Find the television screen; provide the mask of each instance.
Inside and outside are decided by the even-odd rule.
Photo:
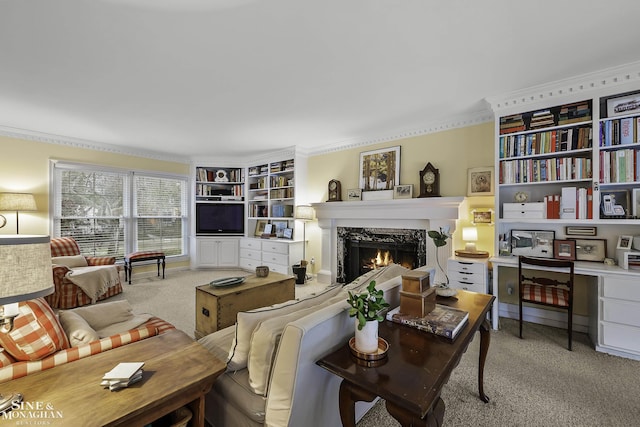
[[[240,235],[244,234],[244,204],[210,204],[200,203],[196,205],[196,234],[233,234]]]

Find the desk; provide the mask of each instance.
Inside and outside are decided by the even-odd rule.
[[[596,350],[624,357],[640,360],[640,275],[638,270],[627,270],[615,265],[607,265],[598,262],[576,261],[574,265],[574,274],[579,275],[596,277],[598,281],[597,292],[590,299],[590,310],[594,314],[590,316],[589,334],[595,342]],[[493,267],[493,293],[495,299],[492,317],[493,328],[498,329],[499,312],[498,307],[499,267],[518,268],[518,257],[494,257],[490,260]]]
[[[483,391],[483,373],[490,340],[490,326],[486,316],[493,301],[493,296],[460,290],[456,299],[438,299],[438,303],[469,311],[469,321],[453,342],[439,336],[388,321],[381,322],[378,334],[390,344],[387,356],[379,365],[368,367],[367,363],[352,356],[347,343],[334,352],[320,359],[316,364],[343,378],[339,394],[340,414],[343,426],[355,426],[355,401],[372,401],[377,396],[385,399],[388,412],[404,426],[431,425],[441,425],[444,417],[445,405],[440,396],[443,387],[464,353],[476,332],[480,331],[481,338],[478,377],[479,397],[485,402],[490,401]]]
[[[173,330],[150,338],[17,379],[10,382],[11,390],[23,392],[25,404],[45,403],[51,407],[49,414],[58,418],[48,420],[42,419],[43,424],[78,426],[144,426],[187,404],[193,413],[192,426],[204,426],[204,396],[210,389],[214,381],[226,368],[225,363],[212,355],[203,347],[181,331]],[[118,392],[112,392],[100,386],[102,376],[120,362],[145,361],[143,380]],[[19,417],[18,409],[8,413]],[[32,419],[32,424],[39,420]]]

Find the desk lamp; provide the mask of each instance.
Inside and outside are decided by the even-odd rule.
[[[2,235],[0,239],[0,334],[9,334],[14,326],[14,320],[20,314],[18,302],[46,296],[53,293],[54,289],[51,265],[50,236]],[[0,394],[0,413],[11,408],[12,404],[22,402],[22,393],[10,393],[8,394]]]
[[[488,252],[484,251],[477,251],[475,243],[478,239],[478,232],[476,227],[463,227],[462,232],[462,240],[466,242],[465,250],[456,250],[455,253],[458,256],[464,257],[481,258],[488,257]]]
[[[19,234],[18,211],[36,211],[37,209],[34,196],[28,193],[0,193],[0,211],[16,211],[16,234]]]

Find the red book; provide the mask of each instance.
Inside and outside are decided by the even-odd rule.
[[[592,188],[587,188],[587,219],[593,219],[593,192]]]
[[[552,196],[554,197],[553,207],[553,218],[555,219],[559,219],[560,217],[560,194],[556,194]]]

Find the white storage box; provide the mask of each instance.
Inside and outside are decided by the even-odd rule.
[[[541,202],[535,202],[533,203],[503,203],[503,219],[543,219],[546,217],[545,204]]]

